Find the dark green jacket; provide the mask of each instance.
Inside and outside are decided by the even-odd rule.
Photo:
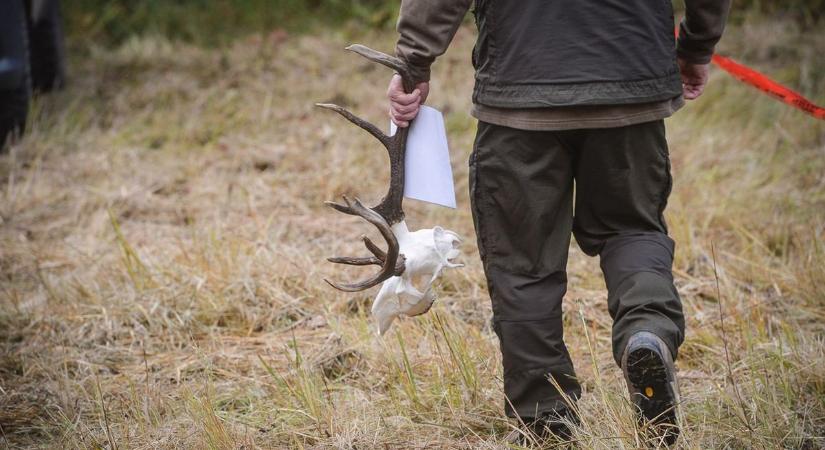
[[[479,34],[473,54],[473,61],[476,71],[473,101],[482,105],[501,108],[537,108],[578,105],[613,105],[654,102],[670,99],[682,94],[681,80],[676,62],[677,46],[674,35],[673,9],[669,0],[476,0],[475,13]],[[445,52],[472,0],[403,0],[398,26],[400,35],[396,53],[414,67],[418,80],[429,80],[429,68],[435,58]],[[708,62],[721,35],[731,0],[686,0],[686,20],[682,22],[677,53],[688,61],[699,63]]]

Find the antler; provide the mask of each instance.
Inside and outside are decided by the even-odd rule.
[[[356,116],[341,106],[330,104],[317,104],[316,106],[334,111],[372,135],[387,149],[390,161],[390,185],[388,191],[379,204],[371,208],[365,207],[357,197],[353,202],[344,195],[344,204],[326,201],[327,205],[343,213],[362,217],[377,228],[387,243],[388,249],[385,253],[366,236],[362,238],[367,248],[374,256],[370,257],[334,257],[327,259],[334,263],[352,265],[379,265],[382,269],[371,278],[351,284],[341,284],[326,280],[330,285],[342,291],[353,292],[364,290],[376,285],[394,276],[401,275],[405,269],[405,256],[400,254],[398,241],[390,228],[404,219],[404,213],[402,208],[404,180],[404,160],[409,128],[398,128],[394,136],[388,136],[372,124]],[[408,93],[413,91],[414,85],[406,64],[401,60],[361,45],[355,44],[346,48],[368,59],[393,69],[401,75],[404,90]]]

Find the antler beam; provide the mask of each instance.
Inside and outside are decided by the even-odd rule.
[[[386,194],[376,207],[367,208],[357,198],[352,202],[344,195],[344,203],[325,202],[329,206],[346,214],[360,216],[377,228],[387,243],[388,249],[386,253],[366,237],[363,238],[366,247],[375,256],[371,257],[335,257],[327,259],[334,263],[360,266],[367,265],[381,265],[381,270],[371,278],[355,283],[338,283],[326,280],[330,285],[340,290],[351,292],[361,291],[381,283],[393,276],[401,275],[405,269],[405,257],[400,254],[398,241],[392,230],[392,226],[404,220],[404,213],[402,208],[404,180],[404,162],[408,132],[408,128],[399,128],[393,136],[388,136],[374,125],[356,116],[346,109],[338,105],[321,103],[315,106],[334,111],[375,137],[387,150],[390,161],[390,185]],[[355,44],[346,48],[366,58],[395,70],[401,76],[404,89],[408,93],[413,91],[414,85],[407,66],[402,60],[371,49],[362,45]]]

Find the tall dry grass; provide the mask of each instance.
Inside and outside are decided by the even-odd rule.
[[[338,118],[312,108],[313,102],[335,100],[383,123],[385,72],[341,50],[351,38],[334,33],[300,37],[279,34],[242,40],[223,50],[209,50],[150,37],[132,39],[113,49],[94,48],[72,64],[72,85],[66,92],[38,101],[27,138],[0,159],[0,442],[11,448],[503,448],[503,436],[513,426],[502,417],[501,367],[468,207],[466,162],[475,129],[469,111],[472,29],[461,29],[451,50],[436,66],[430,103],[445,111],[459,200],[456,212],[407,201],[408,218],[414,228],[439,224],[465,235],[464,268],[446,275],[439,300],[429,315],[400,322],[384,340],[375,337],[368,308],[372,292],[353,295],[333,291],[321,279],[354,277],[353,272],[324,262],[325,256],[358,251],[365,225],[324,208],[321,202],[352,191],[374,200],[382,193],[388,179],[385,157],[369,138]],[[667,219],[678,245],[675,275],[688,318],[688,334],[678,362],[684,401],[683,448],[823,448],[825,432],[825,245],[825,126],[716,72],[706,95],[668,121],[675,185]],[[572,247],[565,325],[567,341],[586,393],[579,404],[583,421],[575,434],[582,448],[636,448],[644,445],[645,433],[634,425],[621,376],[610,355],[610,323],[598,264]],[[803,35],[791,22],[753,23],[731,29],[721,49],[781,78],[823,102],[825,34]],[[356,38],[380,49],[391,48],[393,34],[362,32]]]

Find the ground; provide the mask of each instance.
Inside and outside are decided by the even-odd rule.
[[[389,168],[381,146],[336,115],[313,107],[318,101],[344,104],[382,126],[386,123],[384,91],[390,73],[342,50],[355,41],[385,50],[392,48],[393,33],[351,30],[299,36],[280,32],[240,39],[225,49],[211,50],[151,36],[131,39],[113,48],[95,46],[73,54],[71,86],[63,93],[38,99],[27,136],[0,159],[0,440],[11,448],[502,448],[510,425],[502,415],[501,365],[468,205],[467,162],[476,125],[470,115],[472,27],[464,27],[451,50],[436,64],[429,103],[445,112],[458,196],[457,211],[406,201],[408,221],[413,228],[441,225],[461,233],[464,268],[446,273],[434,309],[426,315],[396,323],[385,338],[376,337],[369,307],[374,290],[352,295],[332,290],[322,279],[349,280],[366,273],[325,262],[327,256],[363,252],[358,237],[370,227],[322,206],[345,192],[373,201],[385,191]],[[684,431],[679,448],[825,448],[825,245],[825,124],[771,99],[716,70],[706,94],[667,122],[675,185],[666,217],[678,246],[674,271],[689,326],[678,362],[683,398]],[[647,436],[634,425],[621,375],[610,354],[610,323],[598,261],[584,256],[573,243],[569,268],[570,288],[565,304],[566,338],[585,392],[579,406],[583,422],[574,435],[583,448],[637,448]],[[731,27],[720,51],[771,74],[822,103],[825,99],[825,33],[784,22],[756,22]]]

